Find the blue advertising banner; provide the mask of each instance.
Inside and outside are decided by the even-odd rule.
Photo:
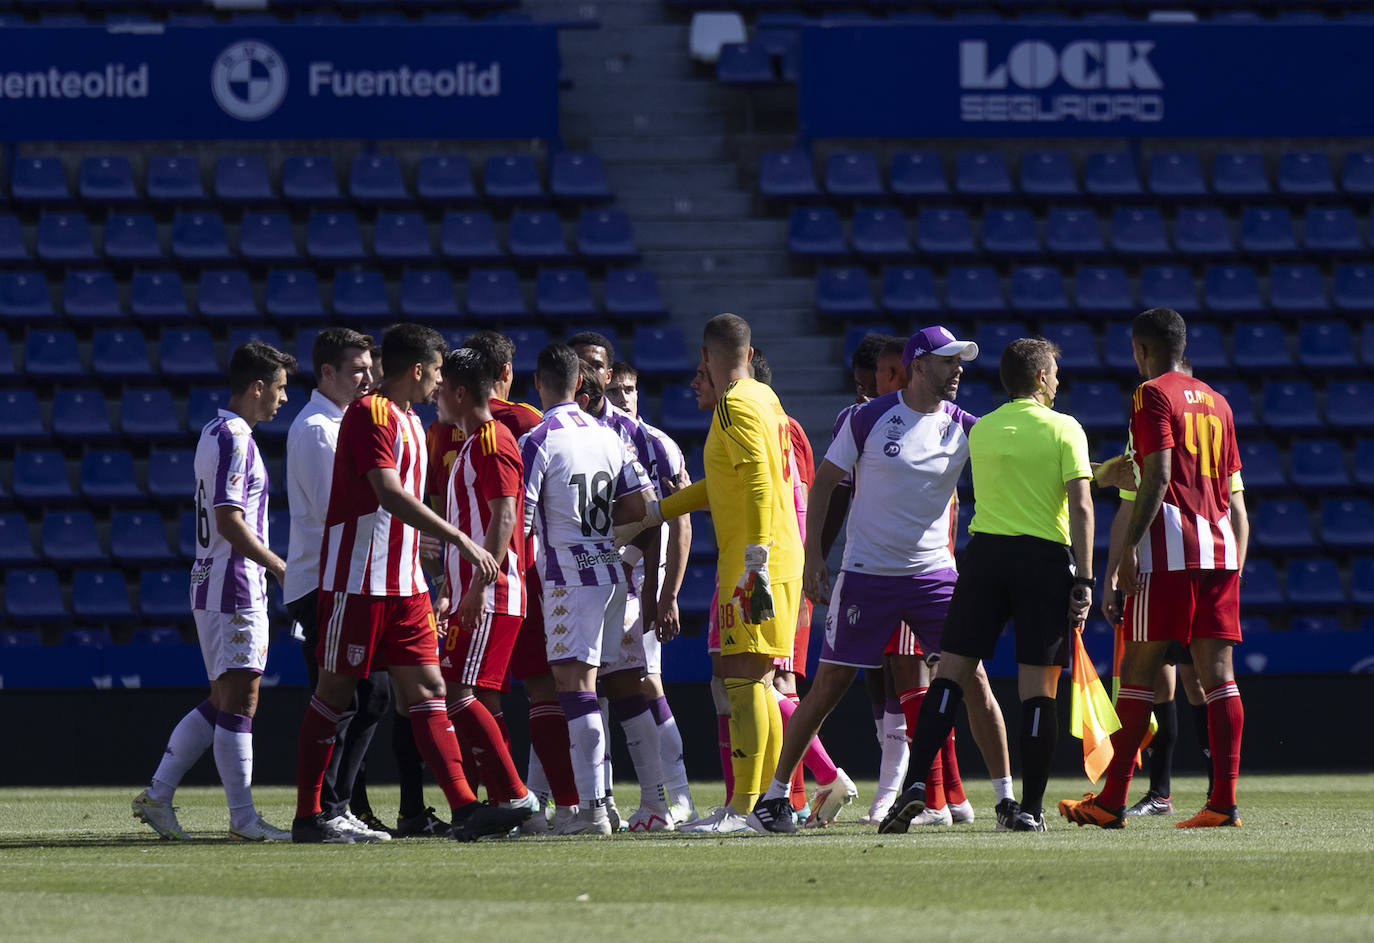
[[[381,26],[360,24],[236,26],[231,23],[199,26],[74,27],[12,26],[0,27],[0,136],[7,140],[59,140],[289,138],[557,138],[559,62],[556,25],[521,23]]]
[[[1068,21],[1061,23],[987,24],[820,24],[803,27],[800,96],[802,137],[934,138],[947,137],[1348,137],[1374,135],[1374,111],[1364,105],[1374,91],[1374,24],[1336,21],[1308,24],[1158,23],[1104,24]]]

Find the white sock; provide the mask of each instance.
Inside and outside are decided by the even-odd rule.
[[[883,718],[883,727],[881,745],[881,761],[880,774],[875,799],[896,796],[901,790],[908,769],[909,757],[909,744],[906,733],[905,715],[900,712],[885,712]]]
[[[599,697],[598,702],[603,733],[603,754],[600,765],[604,794],[611,795],[613,791],[613,772],[609,731],[611,728],[609,702],[605,697]]]
[[[628,751],[631,757],[640,789],[640,806],[655,809],[666,808],[658,728],[651,713],[646,706],[644,710],[630,717],[622,718],[620,723],[626,737]]]
[[[659,739],[660,761],[663,777],[663,785],[670,801],[674,804],[691,801],[689,783],[683,758],[683,745],[681,735],[674,717],[670,714],[664,722],[657,725]]]
[[[578,717],[569,718],[568,723],[573,771],[581,805],[586,809],[602,804],[605,796],[601,769],[605,747],[605,731],[600,713],[593,711]]]
[[[528,768],[528,774],[525,781],[527,788],[542,800],[551,794],[551,789],[549,785],[541,762],[532,744],[529,749]]]
[[[1011,777],[999,777],[991,780],[998,801],[1005,799],[1014,800],[1014,796],[1013,785]]]
[[[227,798],[231,827],[243,827],[253,824],[256,819],[251,790],[253,759],[251,718],[243,715],[220,712],[215,726],[213,749],[215,761]]]
[[[771,780],[767,790],[762,798],[766,800],[781,799],[789,799],[791,791],[790,782],[782,782],[775,778]]]
[[[214,722],[216,712],[207,699],[185,715],[178,723],[171,734],[164,753],[147,791],[149,798],[160,803],[169,803],[186,772],[192,767],[212,744],[216,728]]]

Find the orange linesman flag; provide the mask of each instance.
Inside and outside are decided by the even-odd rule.
[[[1070,733],[1083,741],[1085,773],[1093,784],[1100,779],[1110,763],[1113,755],[1110,737],[1121,725],[1110,699],[1085,650],[1082,639],[1082,625],[1074,628]]]

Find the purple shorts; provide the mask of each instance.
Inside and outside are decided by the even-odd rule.
[[[928,658],[939,653],[945,618],[957,576],[955,569],[950,568],[912,576],[885,576],[842,571],[836,581],[827,615],[824,641],[820,661],[856,667],[878,667],[882,665],[884,649],[900,622],[906,622]]]

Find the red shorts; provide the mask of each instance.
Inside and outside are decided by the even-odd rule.
[[[516,636],[509,660],[510,673],[517,680],[521,681],[549,674],[551,670],[547,660],[542,603],[542,583],[534,566],[526,571],[526,616]]]
[[[1186,645],[1194,638],[1212,638],[1237,642],[1241,641],[1239,617],[1239,572],[1232,570],[1203,570],[1199,569],[1142,574],[1143,589],[1139,594],[1126,596],[1123,610],[1124,638],[1129,641],[1174,641]]]
[[[395,667],[437,665],[437,634],[429,594],[406,596],[377,596],[320,591],[318,609],[319,640],[316,654],[320,669],[358,678],[367,677],[371,671]]]
[[[813,614],[813,603],[803,595],[800,600],[794,640],[793,655],[789,658],[774,659],[775,667],[781,670],[793,672],[800,677],[805,677],[809,646],[809,635]]]
[[[446,683],[498,691],[508,690],[508,670],[513,650],[523,622],[520,616],[484,612],[476,629],[472,631],[461,630],[452,620],[440,646],[439,667]]]
[[[894,631],[883,651],[885,655],[904,655],[924,658],[924,652],[915,634],[905,622],[900,622],[898,626]]]

